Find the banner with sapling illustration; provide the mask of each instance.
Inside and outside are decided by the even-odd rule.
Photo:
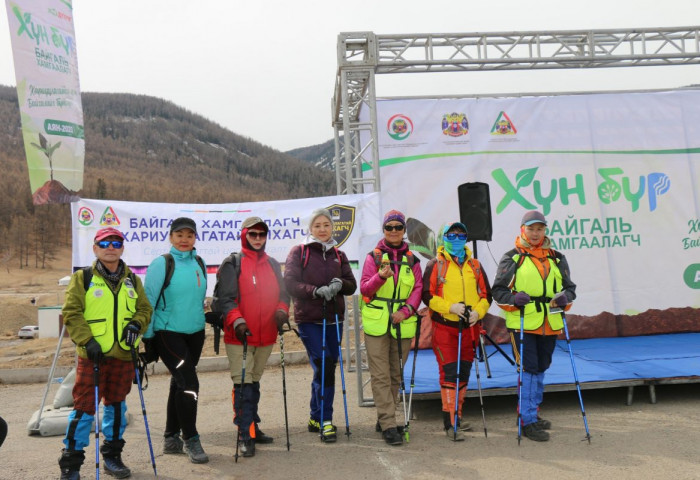
[[[401,209],[409,219],[408,240],[431,256],[441,235],[439,226],[459,219],[458,185],[480,181],[489,185],[493,233],[491,242],[477,242],[477,254],[489,276],[493,280],[500,257],[514,246],[523,214],[529,210],[541,210],[549,221],[547,232],[555,247],[569,259],[578,297],[573,314],[593,316],[606,312],[615,315],[637,315],[646,311],[664,311],[665,317],[699,318],[700,306],[700,88],[668,91],[491,98],[387,99],[377,100],[378,140],[383,207]],[[491,313],[498,315],[501,310],[493,305]]]
[[[83,115],[80,93],[77,56],[71,0],[6,0],[7,10],[13,53],[23,137],[34,204],[65,203],[76,200],[83,184],[83,168],[85,152]]]

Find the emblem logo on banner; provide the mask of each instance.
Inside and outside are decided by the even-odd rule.
[[[387,132],[389,136],[395,140],[403,140],[409,137],[413,131],[413,123],[410,118],[402,114],[397,114],[388,119],[387,126]]]
[[[493,135],[513,135],[517,134],[517,130],[511,120],[505,112],[501,111],[495,121],[491,129],[490,134]]]
[[[108,206],[103,213],[100,219],[100,225],[105,226],[116,226],[120,225],[120,221],[112,207]]]
[[[334,225],[333,237],[336,241],[339,247],[347,241],[353,231],[355,219],[355,207],[335,204],[327,208],[331,214]]]
[[[91,209],[85,207],[81,207],[78,212],[78,220],[81,225],[85,226],[89,226],[94,220],[94,214]]]
[[[469,129],[469,123],[466,114],[453,112],[454,113],[443,115],[441,127],[444,135],[447,135],[453,137],[457,137],[468,134]]]

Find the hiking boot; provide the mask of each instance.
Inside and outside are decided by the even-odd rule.
[[[384,439],[387,444],[396,446],[397,445],[401,445],[403,442],[403,437],[398,432],[397,428],[390,428],[381,433]]]
[[[125,466],[121,458],[121,455],[113,456],[107,456],[103,455],[103,465],[105,473],[112,476],[116,478],[126,478],[131,476],[131,472],[129,468]]]
[[[330,421],[324,422],[323,429],[321,433],[321,440],[325,443],[334,443],[337,439],[337,430],[336,426],[332,425]]]
[[[455,436],[455,432],[453,428],[448,428],[450,429],[445,429],[445,431],[447,438],[451,440],[456,442],[459,441],[464,441],[465,437],[461,430],[458,428]]]
[[[163,454],[180,454],[184,453],[183,449],[184,443],[180,438],[178,433],[172,435],[164,437],[163,446]]]
[[[258,444],[270,444],[274,441],[273,437],[267,435],[262,431],[259,428],[257,424],[255,424],[255,442]]]
[[[320,432],[320,425],[319,421],[313,420],[315,419],[310,418],[308,424],[308,431],[311,432]]]
[[[184,440],[184,450],[188,455],[191,462],[196,464],[207,463],[209,459],[202,447],[199,435],[196,435],[192,437]]]
[[[80,475],[79,470],[75,470],[66,468],[62,468],[61,471],[61,475],[60,480],[80,480]]]
[[[245,440],[241,440],[239,444],[243,457],[251,457],[255,456],[255,447],[256,439],[250,438]]]
[[[375,431],[378,433],[382,433],[382,429],[379,421],[378,420],[375,426]],[[404,425],[400,425],[396,427],[396,428],[399,434],[403,435],[405,426]]]
[[[69,450],[63,449],[58,461],[61,473],[60,480],[80,480],[79,470],[84,460],[84,450]]]
[[[551,429],[552,425],[550,421],[542,418],[538,416],[536,422],[534,423],[538,429],[543,430],[547,430]]]
[[[468,422],[464,421],[463,422],[461,418],[458,418],[457,424],[458,430],[465,431],[471,431],[472,427]]]
[[[538,429],[535,423],[531,423],[522,427],[522,431],[524,436],[534,441],[541,442],[549,441],[550,434],[544,430]]]

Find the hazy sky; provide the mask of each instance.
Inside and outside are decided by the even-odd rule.
[[[670,27],[700,24],[700,4],[695,0],[585,0],[574,2],[547,0],[444,1],[320,0],[199,0],[195,2],[179,0],[73,0],[81,89],[85,92],[122,92],[143,94],[163,98],[212,120],[237,133],[282,150],[321,143],[332,138],[331,101],[337,66],[336,45],[339,32],[373,31],[378,34],[576,30],[580,29]],[[700,83],[700,66],[558,71],[387,75],[377,76],[378,96],[471,94],[661,88]],[[16,85],[5,8],[0,15],[0,85]]]

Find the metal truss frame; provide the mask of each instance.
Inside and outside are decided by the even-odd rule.
[[[334,131],[337,194],[347,194],[381,190],[379,167],[375,76],[379,74],[594,68],[687,65],[700,64],[700,26],[689,27],[547,31],[434,34],[378,35],[372,32],[348,32],[339,34],[337,45],[338,66],[331,108]],[[368,367],[363,359],[364,345],[361,339],[361,319],[358,299],[354,297],[351,322],[346,322],[346,365],[357,372],[358,400],[361,406],[372,406],[374,401],[364,396],[364,388],[369,382],[363,380],[363,372]],[[361,109],[368,109],[368,121],[360,122]],[[363,146],[359,138],[365,131],[369,140]],[[370,168],[373,175],[363,178],[363,168]],[[353,324],[354,336],[349,335],[349,323]]]

